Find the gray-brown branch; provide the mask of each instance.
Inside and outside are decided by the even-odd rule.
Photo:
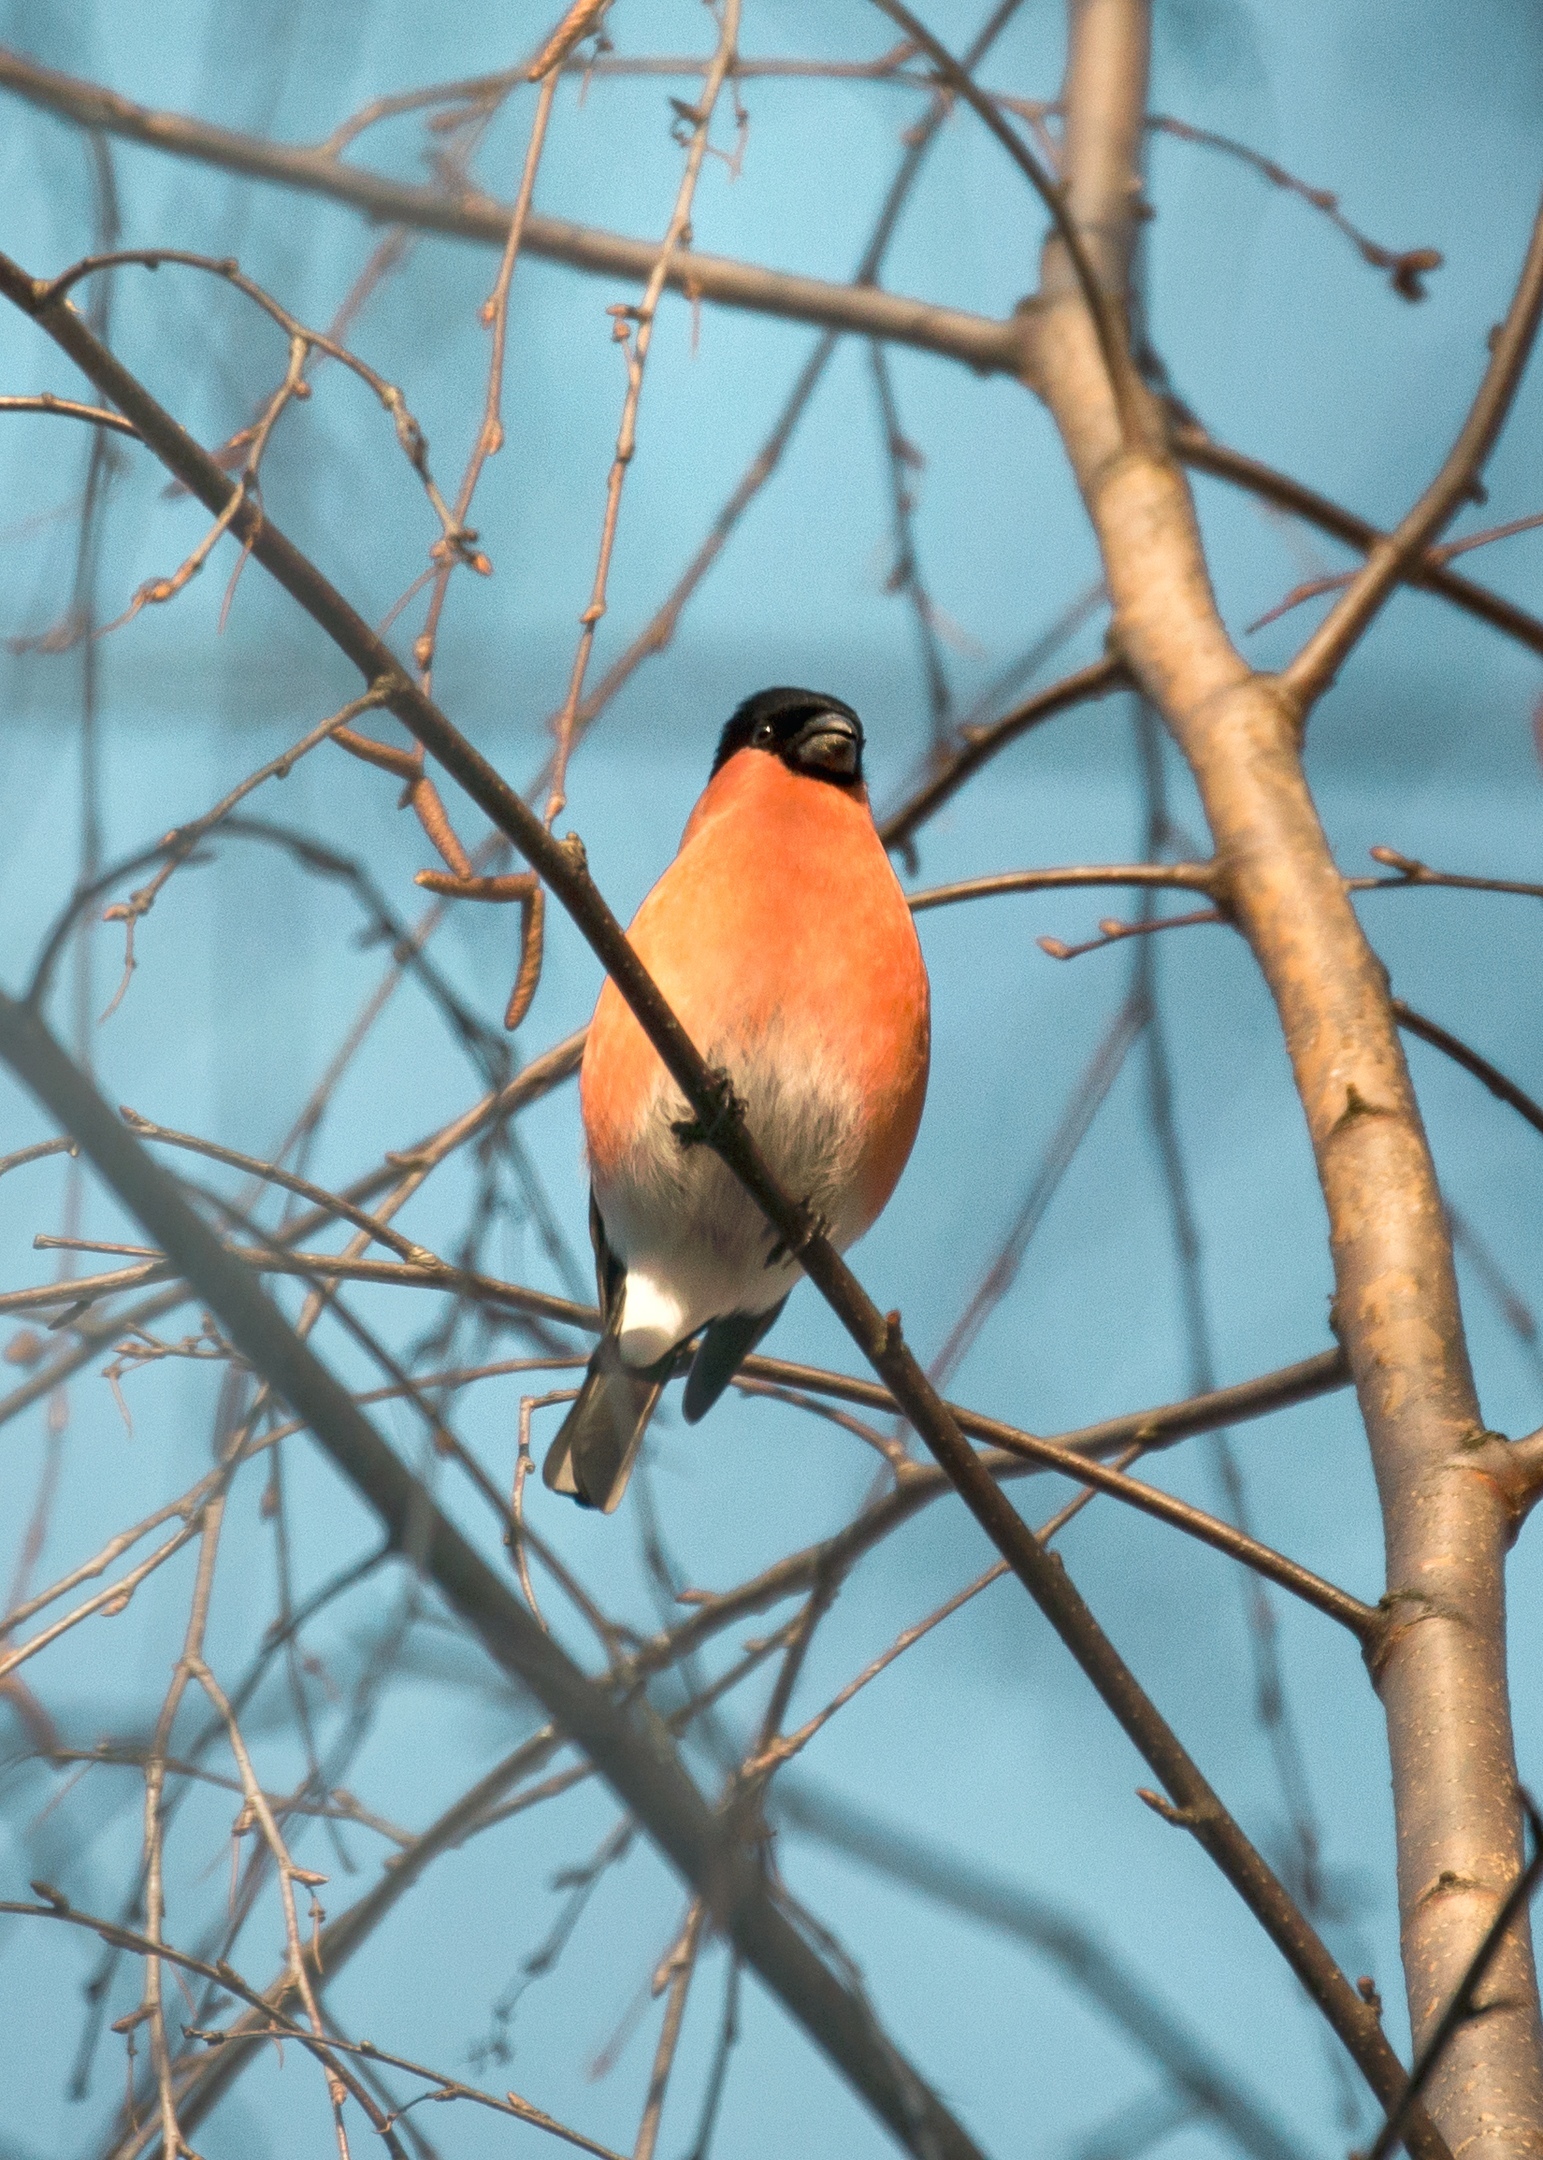
[[[1336,1285],[1336,1327],[1352,1361],[1381,1498],[1387,1550],[1387,1630],[1372,1669],[1387,1713],[1399,1842],[1399,1881],[1406,1979],[1417,2046],[1448,1999],[1521,1865],[1521,1829],[1506,1671],[1503,1563],[1513,1524],[1510,1501],[1487,1467],[1488,1443],[1467,1359],[1446,1218],[1381,966],[1359,927],[1309,793],[1299,751],[1305,705],[1344,650],[1344,624],[1363,626],[1420,521],[1405,521],[1398,550],[1376,550],[1377,573],[1331,639],[1315,644],[1293,694],[1247,667],[1218,617],[1192,502],[1155,406],[1144,444],[1128,446],[1078,290],[1050,246],[1038,309],[1036,390],[1049,401],[1101,545],[1118,648],[1189,760],[1206,811],[1232,917],[1250,945],[1277,1006],[1327,1205]],[[1432,2112],[1464,2154],[1536,2152],[1543,2113],[1543,2046],[1530,1941],[1519,1920],[1497,1962],[1488,2014],[1459,2033],[1432,2087]],[[1071,195],[1094,226],[1129,218],[1137,187],[1148,23],[1144,0],[1076,0],[1066,86]],[[1490,373],[1514,364],[1517,341],[1535,321],[1535,247]],[[1502,401],[1483,390],[1463,454],[1486,445]],[[1076,145],[1096,143],[1083,172]]]
[[[409,1554],[501,1669],[530,1690],[570,1739],[585,1753],[784,2006],[916,2159],[979,2160],[975,2144],[904,2061],[867,2006],[820,1958],[775,1902],[754,1848],[723,1836],[715,1815],[653,1723],[617,1704],[544,1632],[503,1579],[430,1499],[346,1390],[268,1299],[243,1262],[228,1251],[33,1014],[0,994],[0,1056],[79,1144],[122,1203],[153,1234],[216,1315],[249,1363],[307,1425],[324,1451],[379,1519],[396,1550]]]

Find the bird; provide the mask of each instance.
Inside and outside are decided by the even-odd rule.
[[[706,787],[689,817],[676,855],[628,926],[628,939],[703,1056],[743,1105],[746,1128],[786,1192],[805,1203],[839,1252],[854,1244],[881,1214],[907,1162],[921,1119],[930,1063],[930,988],[911,912],[873,821],[863,772],[864,730],[856,712],[836,696],[780,685],[745,699],[723,728]],[[620,1504],[647,1425],[683,1348],[697,1338],[681,1405],[688,1425],[704,1417],[781,1312],[802,1268],[691,1118],[689,1106],[609,977],[588,1030],[579,1083],[602,1332],[581,1387],[542,1464],[545,1485],[607,1514]]]

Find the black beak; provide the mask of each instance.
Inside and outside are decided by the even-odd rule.
[[[860,734],[853,721],[841,714],[825,711],[809,721],[799,731],[791,747],[793,760],[800,767],[839,777],[854,777],[859,770],[861,754]]]

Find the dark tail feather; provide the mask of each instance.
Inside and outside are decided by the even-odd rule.
[[[604,1331],[589,1362],[585,1380],[543,1463],[543,1479],[548,1489],[574,1497],[580,1505],[611,1513],[623,1496],[646,1427],[657,1403],[672,1360],[641,1372],[627,1367],[621,1358],[616,1332],[626,1271],[609,1250],[602,1219],[592,1191],[589,1218]]]
[[[672,1360],[639,1372],[623,1363],[615,1336],[607,1334],[596,1347],[580,1391],[544,1460],[543,1479],[549,1489],[573,1496],[581,1505],[610,1513],[618,1506],[625,1490],[645,1430],[662,1392]]]
[[[695,1424],[708,1412],[734,1377],[745,1357],[774,1325],[786,1302],[785,1298],[768,1311],[759,1313],[733,1312],[709,1323],[691,1366],[684,1392],[682,1408],[686,1423]]]

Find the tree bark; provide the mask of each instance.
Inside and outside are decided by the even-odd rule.
[[[1377,1479],[1387,1552],[1383,1627],[1368,1661],[1386,1713],[1396,1814],[1403,1960],[1416,2048],[1451,1997],[1522,1864],[1522,1828],[1507,1684],[1503,1569],[1513,1521],[1469,1368],[1447,1224],[1431,1155],[1401,1048],[1386,975],[1349,904],[1302,770],[1300,702],[1242,661],[1219,619],[1189,491],[1151,404],[1139,442],[1125,439],[1085,308],[1054,240],[1045,249],[1032,387],[1051,406],[1100,543],[1114,610],[1114,645],[1162,716],[1193,770],[1212,832],[1225,901],[1265,976],[1281,1022],[1327,1208],[1335,1282],[1334,1322],[1349,1355]],[[1065,90],[1068,199],[1106,275],[1124,277],[1136,200],[1149,32],[1146,0],[1073,0]],[[1513,1928],[1481,1992],[1481,2013],[1459,2029],[1428,2092],[1432,2113],[1456,2155],[1543,2151],[1543,2034],[1526,1916]]]

